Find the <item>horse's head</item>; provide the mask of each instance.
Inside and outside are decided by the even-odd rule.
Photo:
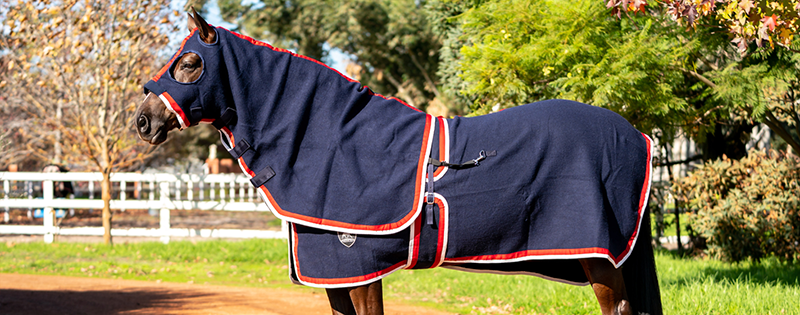
[[[155,82],[162,81],[175,81],[170,83],[174,83],[187,85],[197,82],[203,73],[204,67],[203,58],[195,52],[190,51],[182,52],[184,46],[173,58],[145,87],[146,97],[137,109],[134,118],[135,128],[141,139],[155,145],[162,143],[167,139],[167,134],[170,130],[178,128],[182,129],[188,127],[190,123],[186,116],[186,110],[181,107],[171,95],[164,90],[168,87]],[[188,27],[191,33],[197,29],[200,40],[209,45],[216,43],[217,37],[215,29],[211,26],[192,8],[193,14],[188,14]],[[195,102],[198,97],[194,95],[179,100],[187,103]],[[166,73],[169,77],[161,78]]]

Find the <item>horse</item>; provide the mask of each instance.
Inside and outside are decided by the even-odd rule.
[[[270,210],[289,224],[289,275],[294,283],[325,288],[333,314],[383,314],[382,279],[397,270],[442,267],[466,271],[532,275],[576,285],[591,285],[603,314],[662,314],[661,302],[652,248],[647,208],[652,160],[650,139],[612,111],[572,101],[550,100],[514,107],[478,117],[433,117],[392,97],[385,97],[313,59],[287,51],[219,27],[211,27],[195,10],[187,14],[188,35],[172,58],[144,86],[145,98],[136,110],[133,126],[141,139],[154,145],[165,142],[169,131],[206,123],[218,128],[222,144],[236,160]]]

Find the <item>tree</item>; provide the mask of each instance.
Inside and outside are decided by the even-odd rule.
[[[800,0],[772,0],[768,1],[748,0],[667,0],[663,2],[668,8],[667,13],[674,19],[690,27],[696,27],[701,23],[706,22],[699,27],[710,27],[728,31],[733,35],[732,42],[736,44],[740,53],[744,53],[748,47],[748,43],[754,42],[760,48],[767,42],[771,48],[776,44],[797,52],[797,50],[789,47],[800,26]],[[623,11],[644,12],[647,4],[647,0],[607,0],[607,6],[620,16]],[[708,22],[709,17],[714,20]]]
[[[770,49],[765,47],[758,49],[742,58],[736,58],[716,66],[705,74],[708,78],[706,83],[710,88],[712,97],[718,100],[734,114],[744,120],[764,123],[782,139],[796,154],[800,153],[800,138],[798,134],[800,122],[800,55],[781,49]]]
[[[797,54],[800,50],[800,46],[792,41],[800,26],[800,0],[761,1],[746,0],[742,1],[715,0],[691,1],[666,1],[666,15],[692,28],[696,32],[693,37],[702,38],[703,46],[692,55],[696,70],[688,72],[708,88],[706,94],[721,103],[721,107],[737,120],[764,123],[796,152],[800,152],[800,110],[798,102],[800,60]],[[607,7],[613,7],[620,16],[622,7],[634,12],[645,12],[645,1],[635,2],[608,0]],[[732,48],[724,43],[726,39],[735,44],[738,55],[733,53]]]
[[[711,27],[686,30],[671,19],[670,8],[666,6],[651,7],[646,15],[630,14],[625,17],[616,17],[599,2],[537,1],[494,0],[476,3],[457,18],[461,21],[460,56],[451,59],[458,60],[459,80],[443,75],[442,80],[462,85],[461,93],[474,100],[472,109],[476,115],[500,108],[551,98],[568,98],[615,110],[645,132],[665,135],[661,142],[667,142],[678,129],[703,145],[706,158],[713,159],[726,155],[733,157],[744,157],[746,136],[755,122],[764,122],[796,150],[796,101],[792,87],[797,85],[797,59],[786,49],[759,48],[752,42],[751,53],[742,55],[731,43],[728,34]],[[451,69],[452,66],[440,65],[440,69]]]
[[[425,8],[432,31],[442,41],[439,53],[439,60],[437,74],[441,93],[451,112],[462,115],[469,113],[471,104],[475,103],[475,96],[461,92],[467,89],[467,84],[462,77],[463,73],[461,66],[463,58],[460,51],[463,46],[472,44],[469,37],[465,36],[460,18],[464,12],[478,5],[480,1],[431,0],[426,2]]]
[[[464,14],[464,33],[472,44],[461,48],[463,59],[461,63],[462,77],[468,84],[464,93],[477,97],[472,109],[478,114],[544,99],[557,98],[571,99],[615,110],[641,130],[649,132],[657,128],[667,133],[684,124],[687,117],[694,115],[695,109],[689,107],[677,88],[686,84],[681,57],[697,42],[679,40],[680,32],[662,27],[663,21],[650,18],[615,19],[599,1],[532,1],[499,0],[486,2]]]
[[[16,145],[32,142],[36,146],[16,147],[16,151],[103,173],[102,186],[104,242],[111,245],[111,213],[109,205],[111,194],[110,173],[133,168],[144,161],[153,150],[149,145],[140,141],[133,130],[132,118],[136,105],[142,98],[141,85],[159,64],[158,52],[168,41],[162,30],[169,29],[168,12],[154,8],[167,8],[167,0],[125,0],[112,2],[95,0],[77,0],[66,2],[53,2],[46,0],[37,0],[4,4],[5,23],[11,31],[0,41],[0,48],[8,52],[9,62],[0,82],[5,97],[0,101],[8,113],[17,117],[3,117],[4,124],[15,131]]]

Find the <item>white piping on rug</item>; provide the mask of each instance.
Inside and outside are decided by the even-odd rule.
[[[444,128],[445,146],[444,150],[445,154],[445,159],[441,162],[450,162],[450,143],[449,124],[446,118],[443,118],[442,120]],[[449,167],[445,166],[441,173],[434,177],[434,181],[437,181],[442,178],[449,169]],[[439,150],[443,150],[440,147]]]
[[[590,282],[575,282],[547,276],[545,275],[533,272],[517,271],[508,272],[504,271],[488,270],[473,269],[456,266],[444,266],[443,268],[467,272],[478,273],[492,274],[507,275],[522,275],[535,276],[544,279],[561,283],[579,286],[585,286],[590,284]]]
[[[434,193],[434,197],[441,200],[444,209],[439,209],[445,213],[439,215],[444,217],[444,221],[442,226],[443,232],[442,250],[440,254],[439,261],[437,265],[430,267],[432,268],[439,267],[444,263],[446,255],[448,242],[449,230],[449,205],[446,199],[441,195],[437,193]]]

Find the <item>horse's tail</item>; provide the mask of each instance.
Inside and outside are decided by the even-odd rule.
[[[640,228],[640,234],[630,255],[622,267],[623,278],[625,283],[627,295],[635,314],[639,314],[662,315],[662,306],[653,251],[651,231],[650,214],[648,209],[642,219],[643,221]]]

